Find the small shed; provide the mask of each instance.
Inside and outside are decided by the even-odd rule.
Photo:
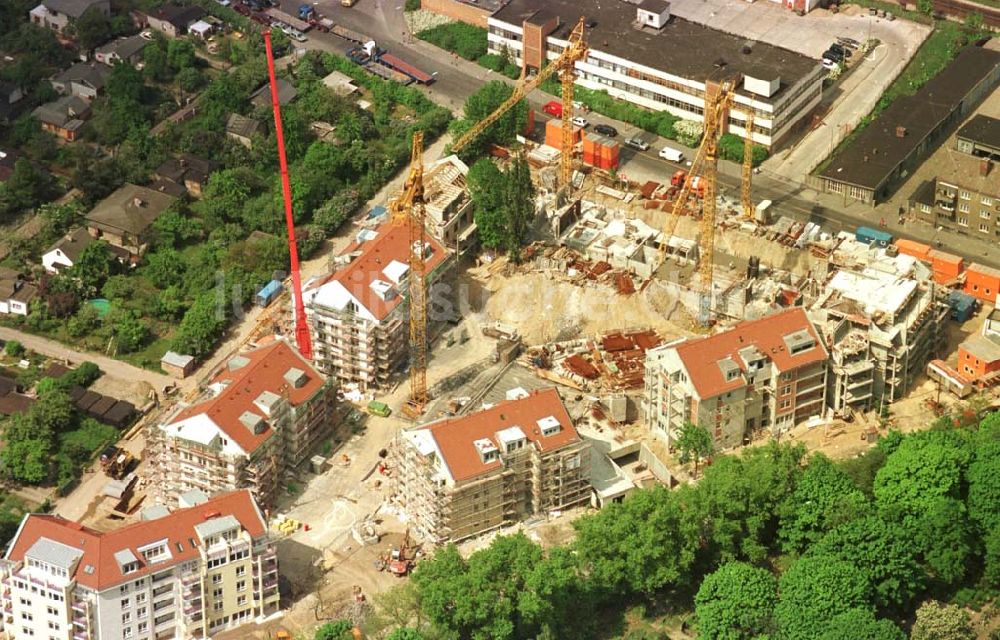
[[[87,390],[74,402],[74,405],[78,410],[86,412],[97,402],[102,398],[101,394]]]
[[[117,401],[115,398],[102,395],[99,400],[92,405],[87,411],[88,414],[95,419],[104,422],[104,415],[114,406]]]
[[[181,354],[171,351],[167,351],[161,359],[160,365],[162,370],[174,377],[182,380],[192,373],[195,361],[193,356]]]
[[[111,426],[121,429],[128,425],[135,413],[135,408],[133,404],[126,401],[118,400],[112,407],[103,414],[101,421]]]
[[[280,295],[283,289],[283,285],[281,281],[277,280],[272,280],[256,294],[256,304],[260,307],[267,307]]]

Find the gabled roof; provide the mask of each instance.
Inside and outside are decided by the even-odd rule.
[[[71,233],[66,235],[58,241],[45,252],[48,253],[58,250],[72,262],[75,263],[86,247],[90,245],[94,240],[85,227],[80,227]]]
[[[346,266],[324,278],[307,285],[304,299],[329,308],[340,310],[352,303],[358,306],[361,313],[370,320],[382,321],[404,300],[405,278],[410,248],[408,225],[390,221],[377,228],[374,239],[352,243],[340,254],[346,256],[356,252],[361,253]],[[446,260],[448,253],[438,241],[429,235],[425,238],[429,247],[429,254],[426,259],[426,270],[429,275]],[[388,291],[388,296],[379,293]]]
[[[101,590],[198,558],[202,542],[195,528],[214,519],[232,516],[255,539],[268,533],[263,516],[247,489],[218,495],[197,506],[179,510],[155,520],[143,521],[104,533],[54,515],[30,514],[26,516],[6,556],[8,560],[23,561],[30,548],[45,553],[47,548],[71,548],[80,554],[70,576],[83,586]],[[145,562],[139,547],[165,540],[171,557],[167,560],[151,564]],[[123,575],[118,558],[135,557],[138,561],[138,570]],[[58,556],[64,560],[69,555],[61,550]]]
[[[547,388],[530,393],[527,397],[502,402],[490,408],[456,418],[448,418],[404,432],[419,437],[420,432],[430,433],[437,451],[454,481],[467,480],[499,468],[504,463],[499,459],[484,463],[479,447],[486,445],[486,440],[498,449],[501,457],[505,454],[504,442],[521,437],[541,452],[547,452],[581,441],[556,388]],[[547,436],[542,433],[542,428],[557,425],[559,431]]]
[[[249,456],[275,433],[267,421],[268,417],[257,401],[266,393],[280,397],[287,395],[292,406],[297,406],[313,397],[324,384],[324,379],[295,349],[282,340],[271,344],[239,355],[230,360],[230,364],[215,375],[211,384],[225,387],[211,399],[187,407],[172,417],[165,428],[183,433],[185,427],[217,429]],[[293,368],[304,374],[304,382],[296,387],[285,378]],[[262,428],[255,431],[252,426],[259,419],[263,420]]]
[[[94,52],[98,54],[107,54],[116,53],[121,59],[126,59],[140,52],[148,45],[150,41],[139,35],[120,38],[99,47]]]
[[[125,184],[95,206],[86,216],[87,221],[98,226],[104,226],[138,235],[143,233],[153,222],[160,215],[176,201],[174,197],[148,188],[130,184]]]
[[[234,113],[229,116],[226,125],[226,133],[247,138],[251,137],[258,131],[261,126],[260,121]]]
[[[53,11],[63,13],[75,19],[83,15],[86,11],[92,7],[106,3],[108,0],[43,0],[42,3],[45,7]]]
[[[747,354],[746,348],[756,348],[780,373],[812,363],[826,360],[827,352],[818,334],[802,308],[793,308],[756,320],[743,322],[720,333],[707,337],[689,340],[673,346],[682,362],[699,397],[705,399],[739,388],[747,384],[741,375],[727,381],[724,371],[738,369],[745,374],[747,365],[742,353]],[[812,340],[813,347],[793,355],[789,345],[806,336]]]
[[[190,180],[201,183],[206,181],[209,175],[220,168],[220,163],[191,154],[186,153],[174,158],[169,158],[156,169],[156,175],[180,184],[185,180]]]
[[[197,5],[189,6],[180,6],[167,4],[147,14],[151,18],[168,22],[178,29],[184,29],[190,24],[200,19],[206,15],[205,10]]]
[[[282,77],[277,77],[277,83],[280,106],[285,106],[297,97],[297,91],[292,84]],[[270,81],[254,92],[251,96],[251,103],[257,107],[266,107],[270,108],[272,104],[271,90]]]
[[[111,70],[108,66],[94,63],[79,62],[53,77],[53,82],[62,84],[66,84],[71,82],[84,83],[99,91],[104,88],[111,74]]]
[[[75,130],[83,126],[84,122],[90,115],[90,106],[86,101],[76,96],[68,95],[37,107],[33,112],[34,117],[43,123],[71,130]]]

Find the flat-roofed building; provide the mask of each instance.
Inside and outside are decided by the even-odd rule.
[[[712,336],[677,341],[647,351],[644,407],[646,422],[654,434],[672,446],[681,428],[688,422],[705,427],[711,432],[718,447],[725,448],[743,445],[760,429],[780,433],[813,416],[822,414],[825,408],[828,353],[818,333],[802,308],[793,308],[757,320],[745,321]]]
[[[242,490],[209,498],[197,492],[187,494],[181,508],[173,512],[161,507],[146,508],[143,520],[108,532],[100,532],[54,515],[26,514],[0,565],[0,602],[5,614],[0,620],[0,632],[17,639],[44,638],[51,640],[138,640],[209,638],[219,633],[279,612],[277,553],[269,537],[266,519],[248,491]]]
[[[436,542],[457,541],[524,520],[531,516],[586,503],[591,497],[590,466],[590,445],[580,437],[556,389],[548,387],[461,417],[447,418],[402,431],[392,447],[398,470],[394,477],[397,503],[407,515],[412,526],[422,537]]]
[[[702,122],[707,82],[728,79],[736,80],[737,93],[728,118],[727,131],[745,138],[746,111],[754,110],[753,142],[769,147],[778,146],[821,101],[823,80],[827,74],[818,61],[784,48],[760,42],[748,43],[746,39],[670,15],[670,4],[661,0],[646,0],[636,3],[613,0],[549,0],[541,4],[532,0],[513,0],[488,18],[489,53],[507,55],[534,72],[546,62],[554,59],[565,49],[569,33],[583,15],[591,26],[587,29],[588,57],[576,63],[577,84],[592,90],[606,90],[610,95],[656,111],[666,110],[681,118]]]

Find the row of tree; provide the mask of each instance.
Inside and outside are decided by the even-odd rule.
[[[576,520],[574,543],[546,550],[522,535],[497,538],[489,547],[464,558],[450,545],[416,567],[409,594],[393,593],[389,610],[408,597],[406,610],[395,616],[395,625],[410,626],[427,639],[609,638],[608,628],[624,628],[623,611],[632,603],[663,611],[688,611],[700,638],[775,640],[902,640],[905,622],[914,640],[972,640],[968,615],[959,606],[938,604],[933,599],[964,603],[1000,587],[1000,412],[976,425],[955,429],[948,420],[927,431],[904,435],[893,432],[860,459],[836,463],[819,454],[806,457],[802,446],[771,444],[715,459],[698,483],[671,491],[661,487],[638,491],[624,501]]]

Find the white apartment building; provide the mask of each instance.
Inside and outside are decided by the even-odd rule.
[[[488,18],[488,52],[500,55],[508,53],[516,63],[537,71],[543,59],[554,60],[566,46],[569,33],[583,15],[588,22],[587,41],[590,50],[586,60],[576,62],[577,84],[588,89],[607,91],[610,95],[656,111],[666,110],[681,118],[702,121],[706,84],[734,78],[737,82],[737,95],[729,115],[728,132],[746,138],[746,111],[754,110],[753,142],[772,148],[779,145],[821,101],[823,79],[826,73],[818,61],[789,50],[759,42],[748,43],[746,39],[672,16],[669,3],[662,0],[642,0],[636,3],[619,0],[514,0]]]
[[[279,608],[277,555],[269,539],[265,519],[247,489],[209,499],[199,492],[191,492],[182,499],[183,508],[171,513],[162,507],[148,507],[141,521],[104,534],[55,515],[26,514],[0,566],[0,631],[15,640],[152,640],[210,638],[213,634],[273,615]]]

